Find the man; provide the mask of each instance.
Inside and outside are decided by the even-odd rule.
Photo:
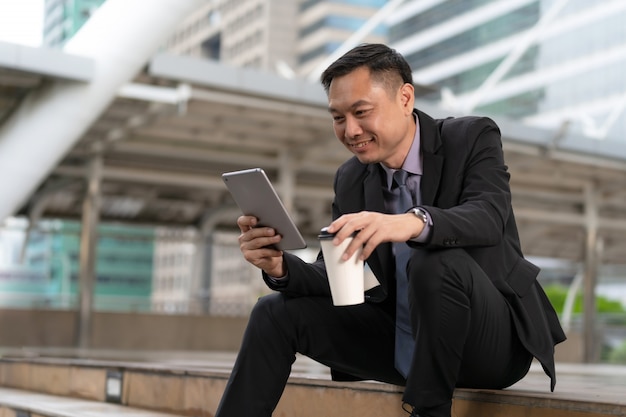
[[[333,307],[321,252],[315,263],[307,264],[295,256],[270,248],[281,239],[271,228],[257,227],[255,217],[239,217],[240,246],[245,259],[263,270],[264,281],[276,292],[259,300],[253,310],[234,369],[217,412],[216,417],[270,416],[281,396],[297,351],[331,368],[334,379],[371,379],[405,386],[402,407],[413,416],[449,417],[454,387],[505,388],[526,375],[533,357],[540,361],[555,387],[554,345],[565,339],[556,314],[536,279],[539,269],[523,258],[511,204],[508,171],[504,163],[499,130],[491,119],[470,117],[436,120],[415,109],[411,69],[401,55],[382,44],[360,45],[337,60],[322,75],[336,136],[355,156],[338,168],[334,183],[333,220],[328,231],[336,233],[335,244],[358,232],[343,256],[347,259],[362,245],[362,255],[381,285],[367,292],[363,305]],[[396,179],[396,172],[409,176],[406,181]],[[398,209],[399,201],[404,200],[404,208]]]

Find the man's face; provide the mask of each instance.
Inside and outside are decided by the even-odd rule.
[[[414,90],[410,84],[405,84],[391,92],[386,89],[384,84],[371,79],[369,69],[360,66],[349,74],[332,79],[328,93],[329,111],[333,119],[333,125],[336,137],[363,163],[382,163],[391,168],[401,168],[410,148],[415,131],[415,125],[412,113],[414,101]]]

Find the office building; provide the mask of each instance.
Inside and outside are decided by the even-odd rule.
[[[155,232],[153,287],[152,296],[152,311],[175,313],[188,313],[198,311],[194,306],[202,303],[201,287],[194,279],[195,256],[197,248],[198,234],[196,230],[192,228],[183,229],[158,227]]]
[[[7,226],[0,231],[0,305],[7,307],[30,308],[37,307],[69,309],[77,307],[79,287],[79,264],[80,224],[75,221],[42,221],[30,234],[26,234],[27,222],[23,219],[10,219]],[[97,257],[95,268],[94,308],[98,310],[141,311],[150,311],[150,299],[152,290],[154,231],[148,227],[103,224],[98,228]]]
[[[298,28],[297,73],[302,76],[308,76],[312,71],[356,32],[388,1],[385,0],[304,0],[300,7],[298,19],[299,23]],[[386,42],[386,25],[379,25],[368,33],[358,42]]]
[[[302,1],[280,0],[214,0],[199,9],[188,18],[167,44],[167,49],[178,54],[210,58],[241,67],[249,67],[279,73],[286,77],[305,76],[346,40],[385,4],[387,0],[310,0]],[[385,26],[381,25],[369,33],[362,41],[377,42],[385,40]]]
[[[164,45],[165,50],[177,54],[218,60],[240,67],[248,67],[281,74],[287,77],[306,76],[329,55],[334,51],[386,4],[387,0],[211,0],[191,14]],[[44,33],[43,46],[61,48],[69,40],[105,0],[45,0]],[[359,41],[369,42],[384,42],[386,38],[386,27],[380,24]]]
[[[165,47],[170,51],[182,55],[203,57],[217,60],[240,67],[247,67],[275,72],[279,66],[293,68],[296,44],[296,17],[298,1],[289,0],[215,0],[209,2],[186,19]]]
[[[58,48],[62,48],[69,39],[79,30],[95,11],[106,0],[45,0],[44,17],[43,47]]]
[[[556,130],[569,129],[599,140],[624,138],[626,131],[626,78],[623,73],[626,63],[626,1],[591,2],[583,0],[429,0],[425,1],[405,1],[387,20],[390,44],[406,56],[413,68],[416,83],[434,87],[439,92],[431,98],[455,113],[477,113],[513,117],[532,125]]]

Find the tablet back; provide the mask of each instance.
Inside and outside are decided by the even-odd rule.
[[[257,217],[259,221],[259,226],[266,226],[274,228],[283,238],[277,246],[278,249],[285,250],[306,248],[306,243],[287,211],[264,171],[260,168],[254,168],[245,170],[223,173],[222,177],[234,200],[245,215],[251,215]]]

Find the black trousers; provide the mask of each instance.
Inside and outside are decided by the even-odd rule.
[[[296,353],[301,353],[336,370],[356,377],[406,386],[402,401],[414,407],[422,414],[435,417],[449,417],[454,387],[491,388],[497,389],[512,385],[527,373],[532,357],[522,346],[516,334],[507,303],[482,270],[463,249],[418,252],[409,265],[409,296],[414,333],[417,341],[410,374],[406,381],[394,368],[394,317],[379,305],[368,303],[354,306],[334,307],[330,297],[290,297],[277,293],[261,298],[252,311],[236,362],[215,417],[252,417],[271,416],[286,385]]]

